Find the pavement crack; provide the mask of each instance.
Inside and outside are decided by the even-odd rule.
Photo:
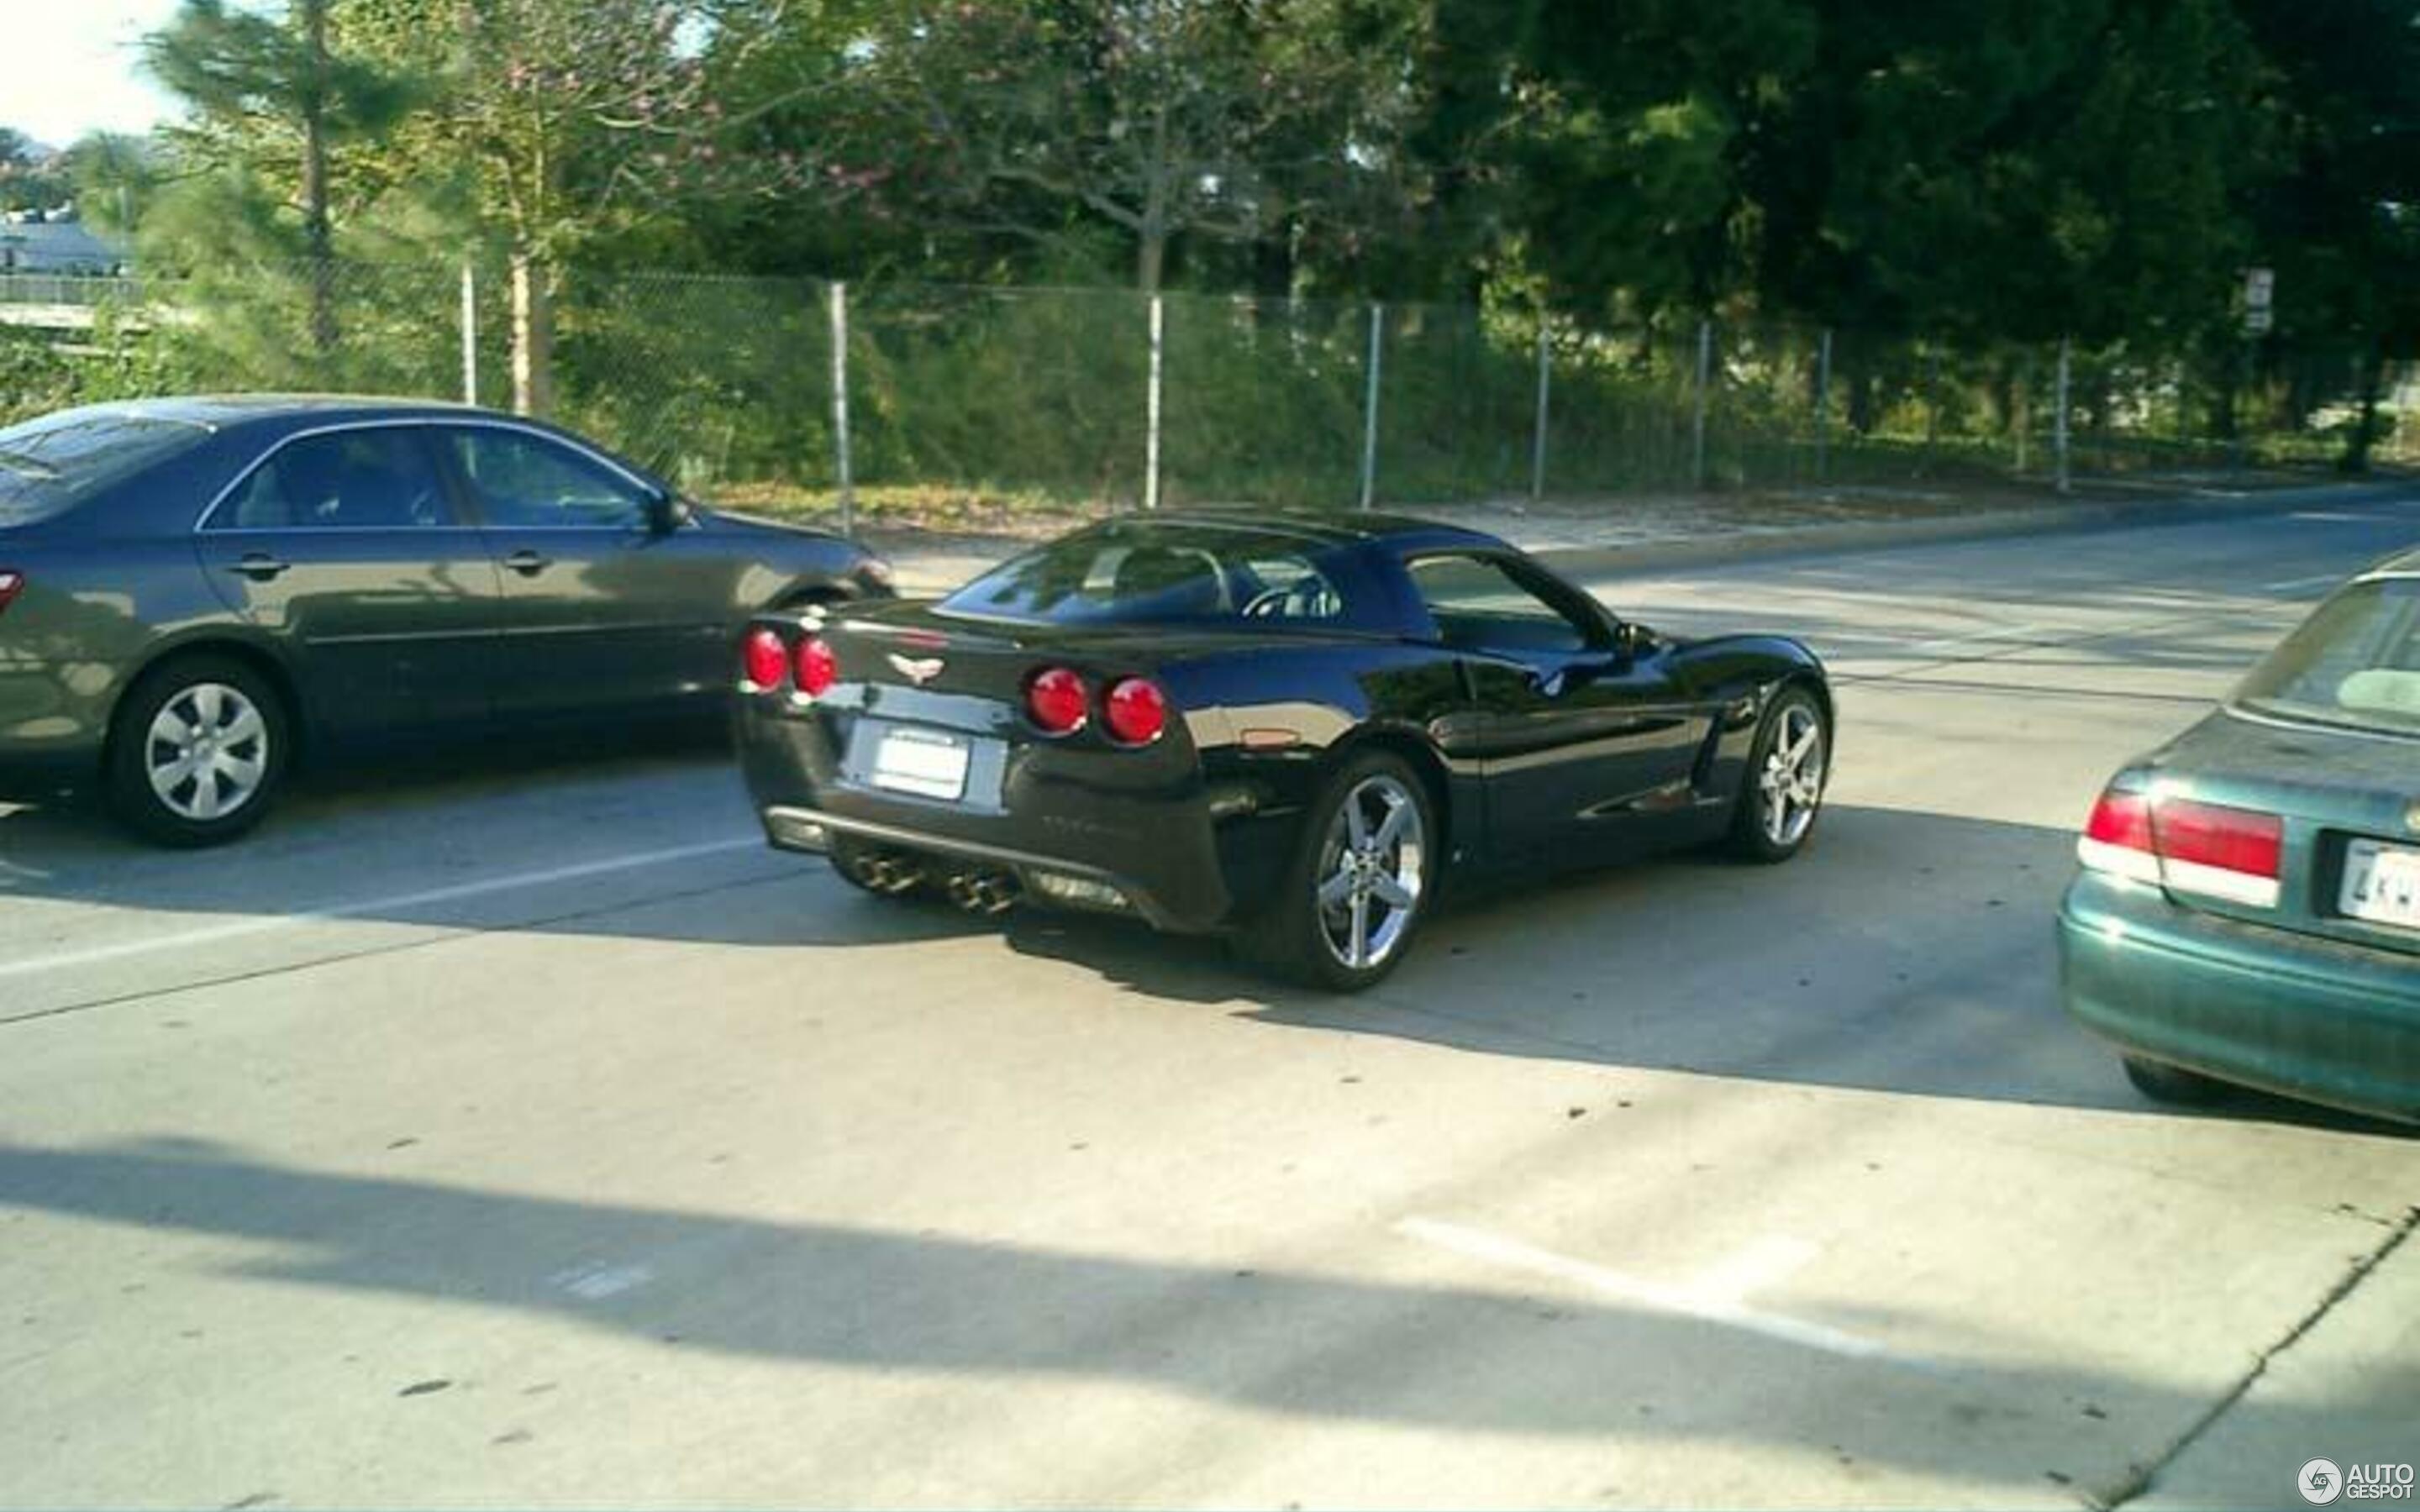
[[[2336,1281],[2281,1338],[2258,1353],[2243,1375],[2204,1413],[2150,1462],[2133,1466],[2127,1477],[2103,1490],[2087,1492],[2085,1502],[2098,1512],[2115,1512],[2153,1488],[2160,1474],[2184,1454],[2242,1399],[2266,1372],[2272,1362],[2304,1337],[2420,1228],[2420,1207],[2408,1209],[2375,1248],[2353,1258]]]

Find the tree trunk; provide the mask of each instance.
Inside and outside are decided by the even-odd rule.
[[[2347,440],[2346,451],[2338,465],[2341,471],[2359,474],[2368,472],[2370,454],[2377,435],[2377,417],[2383,381],[2384,344],[2382,338],[2374,342],[2363,358],[2359,386],[2359,408],[2354,425]]]
[[[1164,230],[1146,228],[1140,236],[1138,247],[1137,282],[1139,289],[1145,294],[1155,294],[1160,289],[1165,261],[1167,236]]]
[[[342,387],[341,381],[324,370],[338,344],[339,335],[334,308],[334,271],[327,179],[328,58],[326,41],[327,0],[300,0],[306,38],[309,72],[302,102],[303,143],[301,180],[310,285],[310,325],[313,352],[322,367],[317,380],[324,387]]]
[[[551,273],[527,249],[515,249],[510,257],[512,378],[514,409],[518,413],[544,418],[551,414],[554,405],[551,367],[553,338],[553,292]]]

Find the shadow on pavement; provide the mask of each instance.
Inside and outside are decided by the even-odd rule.
[[[1867,1312],[1856,1322],[1885,1352],[1860,1359],[1660,1307],[1496,1289],[1126,1257],[811,1222],[780,1222],[284,1168],[221,1147],[171,1141],[85,1149],[0,1146],[0,1206],[256,1243],[260,1254],[194,1261],[248,1280],[555,1318],[672,1349],[876,1371],[921,1370],[1007,1375],[1001,1390],[1031,1391],[1031,1377],[1125,1380],[1295,1418],[1367,1421],[1483,1432],[1776,1443],[1989,1485],[2116,1490],[2209,1408],[2175,1385],[2100,1366],[2024,1363],[2025,1350],[1943,1317]],[[2420,1365],[2408,1365],[2369,1391],[2420,1396]],[[2332,1405],[2308,1402],[2310,1444],[2326,1442]]]

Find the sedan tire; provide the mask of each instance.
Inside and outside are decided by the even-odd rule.
[[[1344,764],[1306,815],[1301,839],[1278,892],[1248,930],[1243,940],[1248,952],[1273,969],[1305,984],[1338,992],[1356,992],[1378,982],[1404,958],[1434,899],[1442,830],[1426,783],[1401,757],[1373,750]]]
[[[2127,1056],[2120,1057],[2127,1077],[2139,1091],[2153,1101],[2178,1106],[2209,1106],[2228,1098],[2231,1088],[2226,1084],[2181,1068],[2140,1057]]]
[[[112,813],[137,836],[160,845],[190,849],[221,843],[241,836],[265,817],[283,783],[290,749],[290,719],[277,689],[250,665],[225,656],[198,654],[173,657],[143,674],[121,699],[106,757],[105,786]]]

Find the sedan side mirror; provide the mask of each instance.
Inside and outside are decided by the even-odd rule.
[[[670,491],[659,491],[650,496],[647,508],[647,525],[651,534],[665,535],[678,530],[691,518],[692,512],[688,501]]]

